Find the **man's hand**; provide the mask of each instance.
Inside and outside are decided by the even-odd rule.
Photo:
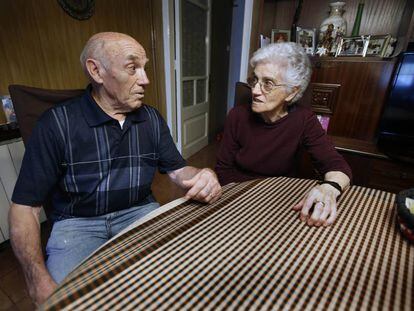
[[[190,188],[185,196],[188,199],[194,199],[201,202],[212,203],[216,201],[220,198],[222,193],[221,188],[216,175],[211,169],[205,168],[198,172],[195,176],[188,180],[183,180],[182,182],[185,187]]]
[[[336,199],[340,194],[339,190],[336,189],[328,184],[322,184],[316,186],[312,188],[308,194],[297,204],[292,208],[295,210],[300,212],[300,219],[305,222],[310,226],[314,225],[317,226],[328,226],[334,223],[337,213],[337,208]],[[310,216],[310,211],[313,205],[314,208],[312,213]]]
[[[33,301],[36,306],[38,306],[44,303],[57,287],[57,285],[55,281],[49,276],[51,275],[45,275],[43,279],[39,281],[35,284],[27,282],[28,286],[29,294]]]

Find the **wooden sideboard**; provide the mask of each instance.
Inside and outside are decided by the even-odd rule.
[[[387,156],[378,149],[375,143],[371,143],[361,140],[329,135],[330,138],[338,152],[343,156],[352,169],[353,177],[353,184],[397,193],[402,190],[414,187],[414,164],[407,163],[398,161]],[[304,178],[322,178],[314,169],[309,155],[305,152],[301,154],[298,176]]]

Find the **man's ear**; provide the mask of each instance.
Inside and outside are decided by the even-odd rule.
[[[102,74],[104,69],[100,62],[94,59],[88,58],[86,61],[86,70],[88,71],[89,75],[95,82],[99,84],[103,83]]]
[[[301,89],[297,86],[293,87],[292,91],[285,99],[286,102],[291,102],[299,92],[300,90]]]

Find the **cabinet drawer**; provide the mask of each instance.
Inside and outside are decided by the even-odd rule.
[[[409,165],[400,163],[392,162],[387,160],[371,159],[371,175],[369,181],[369,187],[371,187],[394,192],[396,193],[404,189],[410,188],[414,188],[414,166]]]

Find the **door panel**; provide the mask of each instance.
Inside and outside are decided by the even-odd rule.
[[[181,126],[182,130],[181,149],[183,156],[187,158],[208,144],[209,104],[209,100],[208,91],[210,46],[209,41],[210,17],[210,1],[188,0],[179,0],[180,8],[180,32],[176,36],[177,43],[180,48],[177,55],[181,56],[177,59],[180,69],[178,72],[179,80],[179,85],[177,85],[177,91],[181,94],[180,98],[179,109],[181,116]]]

